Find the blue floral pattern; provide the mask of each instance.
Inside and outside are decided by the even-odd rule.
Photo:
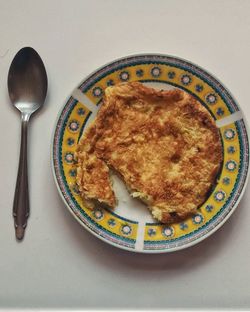
[[[108,220],[108,224],[110,227],[114,227],[116,224],[116,223],[115,219],[111,218]]]
[[[74,160],[74,154],[71,152],[66,152],[64,158],[64,160],[67,162],[65,163],[72,164]]]
[[[111,79],[110,78],[107,82],[107,86],[113,86],[114,85],[114,81]]]
[[[79,126],[80,126],[78,121],[76,120],[71,120],[68,125],[69,130],[72,132],[77,132],[79,130]]]
[[[129,236],[132,232],[132,229],[130,225],[126,224],[124,224],[123,226],[122,224],[121,230],[122,234],[127,235],[125,236]]]
[[[77,184],[74,184],[72,187],[73,192],[78,195],[80,194],[79,188]]]
[[[234,146],[230,146],[227,148],[227,152],[230,154],[234,154],[236,151],[236,150]]]
[[[188,227],[187,223],[182,222],[181,224],[180,222],[180,229],[184,231],[184,229],[185,231]]]
[[[212,212],[213,208],[214,209],[213,205],[209,204],[208,205],[207,204],[205,208],[207,212]]]
[[[236,167],[237,169],[237,165],[236,161],[232,160],[228,160],[230,161],[227,161],[225,165],[227,170],[231,172],[235,171]]]
[[[186,86],[190,84],[192,81],[192,79],[190,75],[185,74],[181,76],[181,80],[182,84]]]
[[[69,171],[69,175],[72,177],[76,177],[77,171],[76,169],[70,169]]]
[[[70,138],[67,139],[67,145],[71,146],[74,145],[75,141],[74,139],[70,137]]]
[[[83,116],[85,114],[85,110],[81,107],[82,108],[78,108],[77,113],[79,116]]]
[[[198,224],[199,224],[203,223],[204,219],[205,218],[201,215],[203,214],[195,214],[192,218],[193,223],[197,225]]]
[[[174,79],[176,74],[175,73],[174,71],[169,71],[168,74],[167,74],[169,79]]]
[[[148,231],[148,235],[151,237],[156,235],[156,230],[153,228],[149,228]]]
[[[206,95],[205,99],[208,104],[215,104],[217,101],[217,96],[213,93],[208,93],[210,94]]]
[[[222,184],[229,185],[230,183],[231,182],[229,177],[224,177],[222,181],[224,183]]]
[[[198,92],[202,92],[203,90],[203,86],[200,84],[198,84],[195,86],[195,90]]]
[[[218,116],[223,116],[224,114],[224,110],[220,107],[219,107],[216,112]]]
[[[95,87],[94,89],[93,87],[92,93],[94,97],[101,97],[103,93],[103,90],[99,87]]]
[[[93,211],[93,215],[95,219],[99,221],[103,219],[104,215],[104,212],[100,209],[96,209]]]
[[[142,69],[138,69],[137,71],[136,69],[136,74],[138,77],[142,77],[144,74],[143,70]]]
[[[224,191],[221,190],[216,192],[215,191],[214,198],[217,202],[219,202],[223,201],[226,197],[226,193]]]
[[[161,74],[161,69],[158,67],[156,66],[151,69],[151,74],[154,78],[158,78]]]
[[[228,140],[233,140],[235,138],[236,132],[232,129],[226,129],[224,132],[224,138]]]
[[[168,226],[168,227],[163,228],[162,232],[163,236],[168,237],[172,237],[174,235],[174,231],[173,227]]]
[[[122,71],[119,75],[120,80],[123,81],[128,81],[130,76],[129,74],[130,73],[126,71]]]

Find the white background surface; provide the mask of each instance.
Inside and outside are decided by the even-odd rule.
[[[229,88],[240,104],[248,120],[250,116],[249,93],[250,69],[250,1],[159,1],[145,0],[39,1],[8,1],[0,0],[0,150],[0,307],[35,308],[79,308],[83,309],[138,308],[250,308],[250,250],[249,246],[250,234],[249,184],[239,207],[227,223],[211,237],[191,248],[172,254],[150,255],[134,254],[109,246],[91,235],[76,222],[65,207],[57,192],[50,166],[50,145],[53,128],[58,113],[71,91],[87,75],[98,67],[116,58],[130,54],[147,52],[164,53],[185,58],[196,63],[213,73]],[[31,215],[29,219],[25,240],[21,243],[15,241],[12,214],[12,204],[17,171],[19,148],[19,116],[9,103],[6,86],[7,73],[11,61],[18,49],[28,45],[34,47],[42,57],[46,65],[49,81],[49,92],[46,105],[31,122],[29,159]]]

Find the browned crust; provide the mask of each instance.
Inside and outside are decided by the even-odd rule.
[[[114,193],[112,189],[112,183],[110,179],[109,173],[109,169],[105,163],[105,162],[98,158],[93,154],[89,154],[84,151],[77,153],[78,164],[77,165],[77,175],[76,180],[79,187],[80,193],[85,201],[85,205],[90,208],[94,208],[97,203],[105,206],[112,207],[116,206],[116,199]]]
[[[89,199],[90,187],[92,198],[96,198],[114,208],[116,202],[111,183],[107,175],[107,167],[112,167],[121,175],[131,194],[146,202],[154,217],[164,223],[170,223],[182,219],[196,212],[198,207],[205,201],[207,194],[215,183],[222,160],[222,147],[219,132],[213,119],[205,108],[193,97],[182,90],[176,89],[169,91],[159,91],[137,82],[116,85],[106,89],[102,105],[93,124],[86,132],[81,140],[76,154],[78,158],[78,173],[77,180],[84,198]],[[91,157],[96,160],[97,176],[95,174],[82,176],[82,171],[86,171],[86,157]],[[106,173],[103,177],[99,176],[102,171]],[[100,188],[105,191],[100,193]]]

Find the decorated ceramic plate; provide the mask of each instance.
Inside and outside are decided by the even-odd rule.
[[[217,230],[229,217],[237,206],[242,195],[247,181],[249,162],[249,146],[246,122],[238,105],[228,90],[212,75],[200,67],[180,58],[163,55],[149,55],[128,56],[108,64],[97,70],[89,76],[75,89],[67,100],[60,114],[56,124],[53,140],[53,169],[58,190],[71,213],[85,228],[101,239],[117,247],[132,251],[154,253],[175,251],[195,244],[201,241]],[[74,166],[74,154],[78,141],[96,115],[101,103],[105,88],[119,82],[139,81],[156,88],[165,89],[180,88],[196,97],[209,112],[215,120],[221,135],[224,156],[223,165],[218,181],[213,191],[193,216],[181,222],[169,225],[165,225],[155,221],[145,205],[130,197],[123,184],[116,178],[114,184],[114,189],[119,201],[118,205],[113,211],[99,207],[94,210],[90,210],[83,205],[76,182],[76,170]]]

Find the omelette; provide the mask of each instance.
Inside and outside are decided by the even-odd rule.
[[[177,89],[166,91],[150,88],[138,82],[124,83],[106,88],[102,104],[94,121],[85,132],[79,142],[76,153],[77,183],[85,205],[91,209],[98,205],[102,205],[113,209],[118,204],[112,186],[112,172],[118,175],[125,184],[131,196],[144,202],[154,218],[163,223],[170,223],[180,221],[197,212],[198,208],[202,205],[213,188],[222,164],[222,145],[219,132],[211,115],[203,105],[187,92]]]

